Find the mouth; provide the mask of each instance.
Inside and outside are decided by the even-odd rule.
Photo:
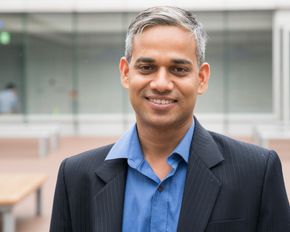
[[[177,100],[173,99],[166,98],[150,97],[146,97],[147,100],[152,103],[158,105],[169,105],[173,104],[177,102]]]

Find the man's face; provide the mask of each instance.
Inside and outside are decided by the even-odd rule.
[[[121,80],[124,87],[128,89],[131,103],[135,111],[136,115],[137,124],[140,123],[144,126],[163,127],[167,127],[179,128],[177,127],[191,124],[197,95],[202,93],[206,90],[209,77],[209,66],[206,62],[198,68],[196,54],[196,44],[193,35],[189,32],[181,28],[174,26],[154,26],[145,30],[134,38],[132,56],[130,63],[128,63],[125,57],[121,57],[120,64]]]

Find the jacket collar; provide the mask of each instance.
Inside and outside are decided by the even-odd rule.
[[[190,162],[188,168],[180,215],[179,218],[178,231],[188,231],[189,228],[197,232],[201,232],[205,231],[209,219],[221,187],[221,183],[212,172],[211,169],[218,165],[218,164],[224,160],[223,156],[219,150],[217,145],[210,134],[201,126],[196,119],[196,127],[191,146]]]
[[[100,231],[117,232],[122,230],[122,220],[124,200],[124,196],[126,180],[127,172],[127,159],[115,159],[113,160],[105,160],[101,166],[95,171],[97,177],[101,179],[104,183],[103,187],[98,189],[93,200],[92,207],[92,224],[93,231]]]
[[[196,155],[200,158],[209,169],[213,167],[224,160],[224,158],[212,136],[207,130],[203,128],[196,118],[195,117],[195,122],[196,126],[191,145],[191,156],[190,154],[191,159],[194,159]]]
[[[101,166],[95,171],[96,174],[105,184],[110,182],[111,181],[118,175],[123,172],[127,169],[127,159],[123,158],[121,158],[119,159],[105,160]]]

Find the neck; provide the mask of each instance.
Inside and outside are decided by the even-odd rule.
[[[157,176],[162,180],[166,177],[171,170],[171,166],[167,162],[167,158],[185,134],[192,124],[192,119],[188,122],[178,125],[180,126],[164,127],[160,127],[145,125],[137,121],[137,125],[138,133],[143,152],[145,160],[147,161]]]
[[[151,127],[147,125],[143,125],[142,123],[137,123],[138,134],[145,158],[146,160],[153,159],[166,159],[169,154],[170,154],[180,141],[183,137],[192,124],[192,119],[191,121],[178,125],[180,126],[168,127]]]

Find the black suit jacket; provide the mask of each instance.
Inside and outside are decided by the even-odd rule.
[[[196,121],[195,130],[192,141],[190,158],[178,226],[178,231],[183,232],[283,232],[290,231],[290,212],[279,159],[276,153],[256,146],[236,141],[227,137],[207,131]],[[59,171],[55,193],[50,232],[117,232],[122,230],[122,217],[127,169],[127,161],[122,159],[103,161],[113,145],[109,145],[74,156],[63,161]]]

